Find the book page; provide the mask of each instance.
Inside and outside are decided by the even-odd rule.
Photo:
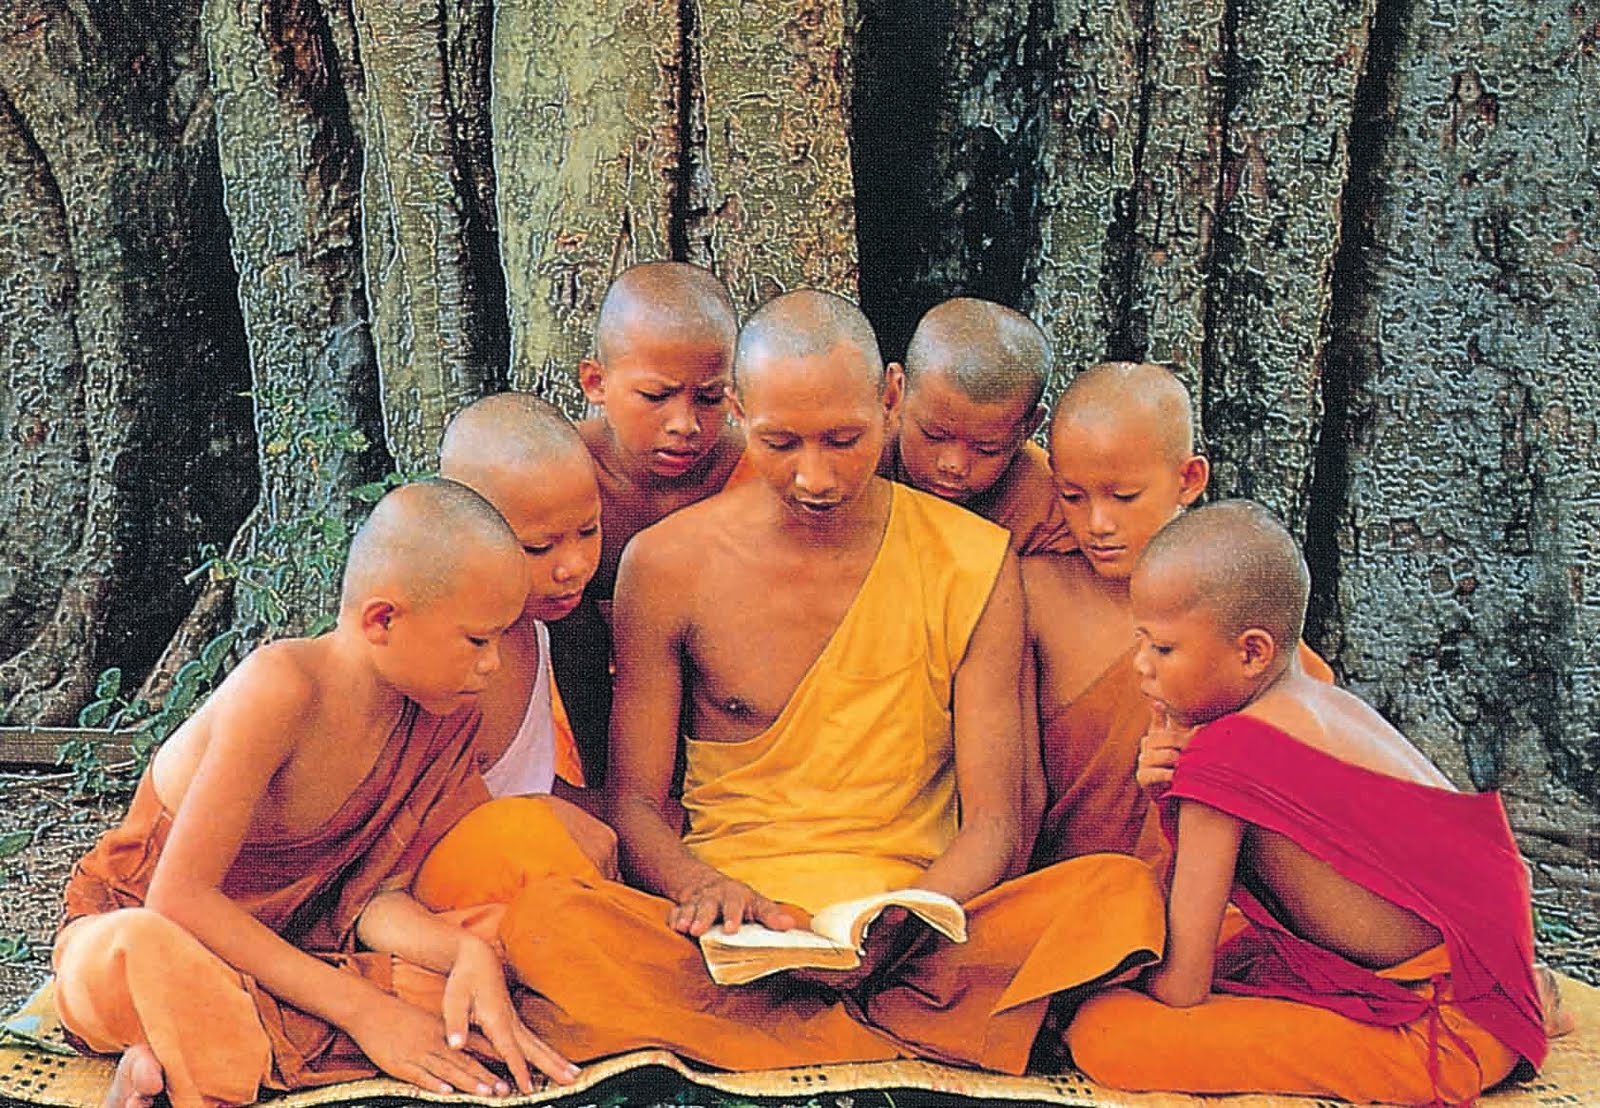
[[[829,938],[810,930],[796,928],[786,931],[777,931],[755,923],[745,923],[736,931],[730,934],[716,928],[704,934],[701,941],[703,947],[708,943],[727,948],[778,949],[814,949],[837,950],[842,945]]]
[[[813,914],[812,930],[838,944],[861,952],[866,934],[872,922],[888,907],[903,907],[952,941],[966,942],[965,914],[960,905],[948,896],[930,890],[911,888],[883,893],[830,905]]]

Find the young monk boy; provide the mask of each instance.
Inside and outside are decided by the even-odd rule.
[[[805,289],[777,298],[754,315],[739,337],[737,398],[756,478],[671,516],[639,535],[624,557],[617,590],[618,679],[609,803],[640,889],[602,880],[590,869],[514,882],[486,873],[487,896],[517,887],[499,931],[509,960],[530,992],[522,1010],[533,1026],[573,1058],[657,1045],[727,1069],[919,1056],[1021,1072],[1051,994],[1142,963],[1159,940],[1159,894],[1147,866],[1126,856],[1101,855],[1001,883],[1017,853],[1022,732],[1017,664],[1023,638],[1020,583],[1005,531],[967,511],[875,475],[900,394],[899,373],[886,371],[869,324],[850,302]],[[732,988],[713,983],[694,939],[716,925],[731,931],[746,919],[787,930],[827,903],[907,886],[940,891],[967,905],[969,942],[953,945],[916,923],[881,917],[873,926],[863,970],[780,976]],[[461,873],[499,848],[454,842]],[[686,832],[672,797],[679,754],[685,767]]]
[[[501,666],[478,699],[483,718],[477,743],[484,780],[492,796],[528,798],[512,806],[478,808],[463,823],[503,819],[516,811],[515,834],[545,837],[557,826],[575,841],[605,871],[615,873],[615,834],[591,814],[599,809],[599,792],[586,788],[576,744],[552,676],[549,621],[562,619],[576,609],[600,559],[601,507],[593,460],[572,423],[550,404],[530,394],[509,392],[482,398],[457,413],[448,426],[440,448],[440,474],[477,491],[503,515],[519,541],[529,573],[529,595],[522,615],[506,630],[499,647]],[[414,891],[430,908],[460,907],[451,894],[453,874],[444,866],[423,864]]]
[[[1069,552],[1076,548],[1058,500],[1044,451],[1027,440],[1045,417],[1041,401],[1053,371],[1054,358],[1045,334],[1026,316],[996,303],[964,296],[940,303],[922,317],[907,348],[904,369],[906,385],[899,432],[885,452],[880,474],[963,506],[1007,529],[1019,556],[1046,551]]]
[[[620,552],[640,529],[723,488],[743,454],[743,436],[727,423],[726,390],[730,384],[733,348],[738,326],[732,303],[720,282],[708,271],[679,262],[651,262],[630,267],[613,282],[602,302],[596,323],[593,356],[580,363],[579,380],[588,401],[600,409],[600,416],[580,422],[577,428],[596,461],[602,504],[602,546],[598,568],[577,610],[551,626],[556,678],[580,748],[591,787],[604,783],[611,698],[609,610]]]
[[[63,1026],[92,1051],[123,1053],[107,1104],[140,1108],[164,1089],[175,1106],[253,1102],[260,1088],[296,1088],[386,1072],[432,1091],[505,1092],[508,1088],[462,1049],[489,1050],[504,1060],[526,1092],[529,1061],[564,1082],[576,1072],[529,1033],[512,1010],[498,956],[490,944],[425,911],[403,891],[427,848],[486,795],[475,766],[476,699],[498,665],[498,640],[523,611],[528,579],[519,548],[497,512],[476,494],[454,482],[432,481],[397,489],[380,502],[351,545],[336,628],[320,638],[281,641],[254,652],[157,753],[123,822],[78,863],[65,891],[67,921],[55,940],[56,1004]],[[403,997],[402,979],[419,982],[426,1008]],[[440,1001],[439,980],[415,967],[449,975]],[[469,1021],[489,1037],[468,1036]]]
[[[1154,807],[1134,782],[1140,740],[1150,721],[1150,709],[1139,693],[1128,585],[1132,567],[1153,535],[1204,493],[1209,475],[1208,461],[1195,451],[1191,402],[1183,384],[1165,366],[1116,362],[1093,366],[1073,379],[1056,404],[1050,429],[1050,461],[1068,524],[1079,548],[1076,553],[1023,559],[1022,569],[1029,610],[1032,660],[1037,669],[1037,699],[1046,790],[1045,813],[1033,855],[1035,866],[1101,851],[1132,852],[1163,871],[1169,854]],[[1332,672],[1307,649],[1303,664],[1326,679]]]
[[[1310,583],[1293,538],[1262,507],[1236,500],[1199,509],[1165,527],[1140,557],[1130,584],[1142,691],[1174,728],[1198,728],[1185,741],[1161,809],[1176,846],[1164,961],[1145,981],[1149,996],[1122,988],[1093,998],[1080,1009],[1067,1035],[1076,1064],[1092,1077],[1116,1087],[1213,1093],[1272,1092],[1411,1104],[1460,1103],[1545,1055],[1547,1034],[1534,970],[1528,877],[1496,794],[1462,794],[1365,702],[1305,673],[1297,651]],[[1249,924],[1219,946],[1219,928],[1231,898]]]

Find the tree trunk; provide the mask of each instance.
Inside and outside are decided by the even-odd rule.
[[[349,19],[340,8],[306,0],[207,0],[203,13],[204,36],[217,100],[216,127],[220,145],[233,252],[248,335],[261,484],[258,512],[227,570],[242,579],[237,623],[257,637],[266,623],[273,633],[293,633],[334,610],[348,527],[366,509],[348,496],[352,487],[383,475],[390,463],[382,445],[377,369],[367,323],[359,201],[362,149],[352,116],[349,90],[361,88],[361,70],[339,47],[338,27]],[[215,611],[214,600],[203,595],[197,619]]]
[[[481,94],[484,83],[461,76],[452,82],[444,0],[354,0],[356,36],[362,69],[362,226],[372,335],[379,362],[387,445],[402,472],[433,469],[445,421],[456,409],[504,383],[504,304],[492,298],[498,287],[475,276],[497,266],[488,244],[480,229],[489,216],[476,210],[483,193],[473,186],[490,168],[472,164],[479,151],[470,139],[487,104],[457,102],[460,96]],[[454,39],[472,38],[489,15],[486,4],[466,4],[451,16],[465,20]],[[469,66],[487,61],[486,55],[466,50],[459,59]]]
[[[182,578],[198,543],[229,534],[248,507],[232,493],[253,493],[241,439],[242,345],[232,279],[213,262],[221,254],[210,105],[196,56],[193,10],[180,3],[143,10],[115,3],[90,9],[40,1],[10,8],[0,49],[0,92],[7,104],[8,165],[23,187],[6,196],[58,268],[24,267],[7,274],[35,288],[13,303],[53,304],[39,338],[56,344],[49,379],[64,390],[51,398],[36,389],[16,393],[16,429],[28,430],[63,409],[81,411],[79,444],[45,453],[46,467],[72,456],[83,476],[66,482],[39,523],[55,547],[38,549],[42,582],[53,594],[31,602],[33,637],[0,664],[0,703],[11,717],[42,723],[68,722],[87,698],[99,670],[114,661],[143,670],[158,656],[187,602]]]
[[[1359,269],[1342,299],[1334,350],[1350,381],[1330,413],[1336,436],[1323,454],[1330,492],[1339,494],[1335,555],[1318,567],[1335,657],[1351,684],[1419,743],[1459,783],[1502,790],[1525,851],[1554,879],[1596,888],[1600,813],[1600,753],[1594,711],[1600,644],[1600,450],[1597,446],[1600,328],[1593,301],[1600,281],[1600,216],[1594,201],[1600,145],[1590,121],[1600,28],[1579,4],[1493,4],[1445,18],[1425,3],[1384,1],[1378,30],[1389,59],[1379,117],[1366,126],[1373,185],[1353,262]]]
[[[628,264],[669,256],[674,182],[680,160],[680,31],[676,0],[563,4],[542,0],[503,0],[497,7],[492,101],[501,242],[512,330],[511,382],[515,388],[539,392],[577,415],[584,407],[576,382],[576,364],[589,352],[593,320],[610,279]]]

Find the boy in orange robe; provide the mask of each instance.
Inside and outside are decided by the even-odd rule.
[[[1548,1031],[1536,976],[1527,873],[1497,796],[1462,794],[1376,711],[1352,695],[1306,675],[1297,653],[1310,579],[1294,539],[1264,509],[1243,500],[1198,509],[1161,531],[1139,559],[1130,584],[1141,686],[1165,724],[1153,731],[1141,776],[1155,783],[1160,751],[1180,750],[1161,807],[1176,847],[1164,961],[1143,980],[1149,995],[1118,989],[1085,1002],[1067,1033],[1076,1064],[1097,1081],[1120,1087],[1211,1093],[1271,1092],[1414,1104],[1466,1102],[1522,1066],[1535,1069],[1544,1059]],[[1218,944],[1229,899],[1241,908],[1248,924]]]
[[[901,391],[899,373],[886,372],[869,325],[847,300],[808,290],[782,296],[758,312],[739,337],[737,402],[756,479],[684,510],[639,535],[622,560],[617,597],[618,678],[609,805],[639,889],[608,882],[582,863],[552,877],[546,844],[530,845],[525,873],[492,841],[456,841],[451,871],[465,876],[451,906],[509,899],[499,937],[528,994],[522,1013],[557,1049],[579,1059],[655,1045],[716,1066],[746,1068],[918,1056],[1021,1072],[1051,994],[1117,975],[1147,960],[1160,941],[1157,886],[1147,866],[1127,856],[1101,855],[1002,883],[1019,849],[1023,751],[1017,660],[1023,638],[1020,582],[1006,532],[968,512],[875,475]],[[934,889],[966,904],[970,941],[952,945],[914,921],[888,913],[873,925],[861,970],[783,974],[739,987],[712,983],[694,939],[716,925],[732,930],[748,920],[787,930],[827,903],[905,886]],[[671,796],[679,753],[685,761],[686,834]]]
[[[738,320],[726,290],[712,273],[682,262],[647,262],[627,269],[609,287],[596,320],[593,355],[579,365],[579,381],[586,397],[601,413],[578,424],[578,431],[594,457],[602,505],[602,542],[598,567],[575,611],[550,625],[556,681],[578,743],[588,784],[596,789],[605,782],[612,683],[609,613],[621,553],[635,533],[671,513],[719,491],[727,484],[743,453],[743,436],[727,422],[727,397]]]
[[[898,434],[890,443],[879,471],[882,475],[963,506],[1008,530],[1018,555],[1070,552],[1077,548],[1060,506],[1044,451],[1028,440],[1045,416],[1041,401],[1053,373],[1054,358],[1045,334],[1028,318],[997,303],[966,297],[944,301],[922,316],[907,348],[904,367],[906,387]]]
[[[1078,552],[1025,559],[1021,570],[1030,613],[1031,661],[1037,674],[1037,703],[1046,794],[1044,816],[1033,854],[1036,867],[1101,850],[1133,853],[1164,873],[1169,855],[1154,806],[1133,781],[1141,738],[1150,723],[1150,709],[1138,692],[1128,585],[1133,564],[1153,535],[1203,494],[1210,474],[1207,460],[1194,449],[1191,401],[1182,383],[1164,366],[1136,363],[1102,363],[1076,376],[1058,401],[1050,426],[1051,466]],[[1302,663],[1323,680],[1332,680],[1326,664],[1303,646]]]
[[[500,1056],[526,1092],[529,1062],[558,1080],[570,1081],[577,1071],[531,1035],[512,1009],[498,954],[490,943],[425,910],[404,891],[427,849],[465,812],[488,797],[477,772],[475,700],[498,665],[498,639],[523,610],[528,580],[516,542],[493,507],[453,481],[432,481],[397,489],[382,500],[352,542],[336,628],[320,638],[276,642],[253,653],[157,752],[124,821],[78,863],[65,891],[67,921],[55,941],[56,1004],[63,1026],[90,1050],[122,1053],[108,1104],[142,1108],[164,1090],[176,1107],[254,1101],[260,1088],[297,1088],[385,1072],[433,1091],[506,1092],[510,1089],[463,1049]]]

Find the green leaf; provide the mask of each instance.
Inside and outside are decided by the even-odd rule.
[[[385,482],[371,482],[353,488],[350,493],[353,498],[364,503],[376,503],[386,493],[387,489]]]
[[[324,613],[316,618],[307,628],[305,632],[305,637],[314,638],[331,630],[336,626],[337,621],[335,616]]]
[[[110,667],[101,673],[96,683],[95,694],[96,698],[107,699],[114,698],[120,692],[123,674],[119,667]]]
[[[34,838],[31,830],[24,829],[0,834],[0,857],[7,857],[18,853],[29,846]]]
[[[80,727],[91,728],[98,727],[104,722],[114,706],[114,701],[109,699],[99,699],[88,704],[80,712],[78,716],[78,723]]]
[[[199,660],[205,673],[214,676],[219,670],[227,655],[238,640],[239,634],[238,630],[229,630],[214,638],[203,648]]]

